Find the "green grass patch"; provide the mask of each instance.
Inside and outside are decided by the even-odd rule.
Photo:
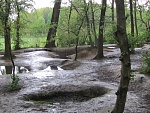
[[[22,37],[21,40],[23,41],[20,42],[21,48],[25,48],[38,47],[44,47],[46,43],[46,37]],[[4,50],[5,49],[5,45],[4,38],[2,37],[0,37],[0,50]],[[13,50],[14,48],[15,44],[14,46],[14,41],[12,37],[11,42],[11,46]]]
[[[22,40],[21,44],[21,48],[25,48],[34,47],[44,47],[46,43],[46,37],[23,37]]]

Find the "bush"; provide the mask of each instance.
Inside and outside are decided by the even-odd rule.
[[[113,27],[111,27],[107,28],[107,29],[104,33],[104,43],[107,44],[117,44],[117,42],[114,37],[115,37],[114,33],[116,30],[116,26],[114,24]]]
[[[19,84],[19,80],[20,80],[18,76],[14,75],[11,75],[12,82],[9,83],[7,87],[8,87],[8,91],[13,91],[21,89],[20,85]]]
[[[138,47],[142,47],[146,41],[145,37],[142,37],[142,35],[136,36],[131,36],[129,33],[128,35],[128,39],[130,48],[129,46],[129,49],[131,53],[134,53],[135,52],[135,48]]]
[[[146,74],[146,73],[150,73],[150,53],[146,52],[145,51],[142,55],[143,61],[143,63],[141,67],[140,72]]]

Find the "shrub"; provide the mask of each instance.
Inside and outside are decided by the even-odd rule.
[[[145,37],[142,37],[142,35],[136,36],[131,36],[129,33],[128,35],[128,39],[130,48],[129,46],[129,48],[131,53],[134,53],[135,52],[135,48],[138,47],[142,47],[146,41]]]
[[[14,75],[11,75],[12,82],[9,83],[7,87],[8,87],[8,91],[13,91],[21,89],[20,85],[19,84],[19,80],[20,80],[18,76]]]
[[[143,62],[141,67],[140,72],[146,74],[146,73],[150,73],[150,53],[148,53],[147,51],[142,54]]]

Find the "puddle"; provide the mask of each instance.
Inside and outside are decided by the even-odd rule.
[[[49,66],[45,69],[43,70],[64,70],[58,66]]]
[[[103,62],[105,63],[104,64],[108,65],[106,64],[112,64],[112,61],[107,60]]]
[[[39,102],[37,103],[58,103],[62,104],[68,102],[84,102],[89,100],[93,98],[99,97],[107,93],[108,89],[103,87],[97,86],[90,86],[92,87],[83,90],[75,91],[65,91],[67,92],[63,91],[53,92],[46,94],[45,93],[43,94],[39,93],[41,94],[36,94],[28,95],[25,100],[32,101],[36,102],[35,103]]]
[[[109,49],[115,49],[117,47],[106,47]]]
[[[12,74],[13,70],[13,67],[11,66],[0,66],[0,75],[11,74]],[[21,66],[15,66],[15,74],[20,73],[28,73],[30,71],[26,68]]]

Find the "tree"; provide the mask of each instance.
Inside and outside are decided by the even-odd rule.
[[[4,58],[6,59],[10,59],[11,55],[10,57],[11,47],[10,32],[11,27],[10,26],[10,19],[9,18],[11,10],[11,2],[13,1],[9,0],[1,0],[0,3],[0,13],[1,17],[0,17],[4,31],[3,29],[4,33],[5,43],[5,49]]]
[[[137,19],[137,0],[134,0],[134,21],[136,34],[138,37],[138,32]]]
[[[93,4],[92,0],[89,0],[90,7],[91,11],[91,15],[92,19],[91,17],[92,21],[92,25],[91,29],[92,27],[92,32],[94,36],[95,40],[95,44],[97,47],[97,36],[96,32],[95,19],[95,13],[93,8]]]
[[[20,10],[18,0],[15,0],[16,7],[17,13],[16,26],[16,37],[17,39],[16,40],[15,49],[20,49],[20,14],[21,8]]]
[[[106,5],[106,0],[102,0],[102,5],[100,18],[99,31],[98,44],[98,53],[96,57],[98,59],[103,57],[104,56],[103,53],[103,37],[104,23],[105,19]]]
[[[115,34],[117,36],[115,37],[119,45],[121,53],[120,59],[121,63],[121,78],[119,87],[116,93],[117,97],[115,106],[112,112],[113,113],[123,113],[125,105],[127,94],[130,78],[131,67],[130,54],[128,44],[128,40],[126,30],[126,21],[124,5],[124,0],[116,0],[116,5],[117,21],[117,30]]]
[[[75,51],[76,55],[75,53],[75,59],[73,60],[77,60],[78,48],[79,38],[78,34],[79,35],[81,27],[82,27],[84,20],[85,16],[84,15],[81,19],[81,23],[78,23],[76,26],[76,32],[73,33],[76,35],[76,42]]]
[[[80,13],[83,11],[81,10],[80,10],[74,5],[72,1],[69,0],[69,1],[71,4],[70,10],[69,13],[69,18],[68,23],[70,23],[70,19],[72,8],[75,9],[76,13],[77,13],[77,17],[75,18],[75,22],[73,28],[75,29],[70,30],[69,33],[72,32],[75,36],[75,44],[76,42],[75,47],[75,56],[74,60],[77,60],[78,50],[79,36],[80,31],[83,25],[85,17],[88,15]],[[85,11],[85,6],[84,9]],[[84,2],[85,4],[85,1]]]
[[[140,15],[140,19],[141,21],[145,26],[147,31],[150,32],[150,14],[149,16],[150,11],[149,2],[147,2],[142,6],[143,5],[138,5]],[[143,15],[143,14],[145,10],[145,14],[146,16],[144,20]],[[148,8],[147,10],[145,9]],[[144,9],[144,7],[145,7],[145,8]]]
[[[84,0],[84,10],[86,22],[87,31],[87,35],[89,38],[90,43],[91,47],[94,47],[91,35],[90,22],[88,15],[88,13],[89,5],[87,5],[86,0]]]
[[[114,22],[114,0],[112,0],[111,8],[112,14],[112,22]]]
[[[58,24],[60,11],[61,5],[61,1],[63,0],[55,0],[55,2],[52,15],[50,26],[48,33],[45,47],[47,48],[52,47],[56,47],[55,43],[55,39],[54,39],[56,35]]]
[[[132,5],[133,1],[134,0],[129,0],[130,4],[130,15],[131,27],[131,36],[134,36],[134,25],[133,12],[133,3]]]
[[[15,10],[17,15],[16,20],[16,36],[15,45],[15,49],[20,49],[21,48],[20,45],[20,39],[21,41],[20,36],[20,30],[21,26],[20,17],[21,12],[25,12],[25,10],[26,10],[33,7],[32,2],[34,1],[30,0],[23,0],[21,1],[15,0],[14,5]]]

